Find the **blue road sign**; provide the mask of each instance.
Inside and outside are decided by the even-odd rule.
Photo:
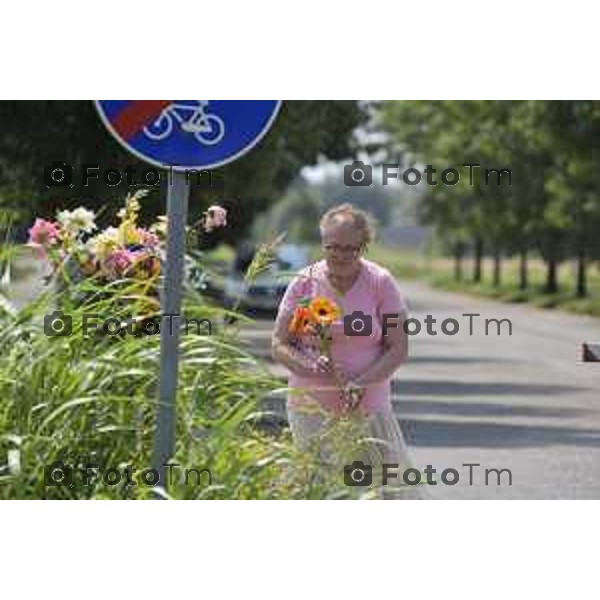
[[[244,101],[228,100],[177,100],[173,101],[151,100],[98,100],[96,106],[105,125],[116,139],[130,152],[145,161],[160,167],[172,167],[176,170],[215,168],[236,160],[254,147],[270,129],[282,102],[276,100]]]

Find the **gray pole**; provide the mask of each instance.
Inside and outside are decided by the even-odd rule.
[[[176,393],[178,376],[178,359],[182,286],[184,267],[185,239],[189,191],[185,173],[174,171],[172,180],[168,188],[167,201],[167,236],[166,259],[163,276],[163,287],[161,291],[160,354],[159,395],[155,423],[153,458],[153,466],[160,474],[160,485],[166,487],[166,470],[164,466],[174,454]]]

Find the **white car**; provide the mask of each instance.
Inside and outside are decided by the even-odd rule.
[[[307,265],[309,261],[309,255],[307,250],[300,246],[289,244],[284,244],[278,249],[275,261],[268,270],[260,273],[249,286],[244,281],[245,272],[254,255],[254,250],[247,247],[242,249],[234,262],[232,270],[224,283],[225,302],[228,308],[238,307],[243,310],[275,311],[278,307],[282,297],[288,285],[295,273]]]

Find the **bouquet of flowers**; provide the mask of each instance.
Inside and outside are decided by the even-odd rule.
[[[51,279],[54,275],[63,282],[78,281],[88,278],[105,285],[123,281],[133,296],[144,299],[145,311],[156,314],[160,304],[158,297],[158,284],[164,253],[164,243],[167,232],[167,216],[159,216],[156,222],[147,228],[139,226],[140,200],[149,193],[144,189],[126,196],[124,207],[117,212],[118,226],[110,226],[101,231],[97,231],[95,213],[83,207],[58,212],[55,222],[37,218],[29,231],[29,245],[34,247],[40,257],[49,259],[52,266]],[[207,231],[226,225],[226,209],[215,205],[207,210],[197,224]]]
[[[30,230],[29,244],[37,250],[39,256],[49,260],[53,269],[50,278],[55,277],[63,284],[88,278],[102,285],[124,280],[132,294],[146,298],[146,307],[151,310],[159,305],[157,283],[161,270],[161,258],[162,244],[166,231],[166,218],[161,216],[151,228],[145,228],[138,225],[140,201],[148,192],[140,191],[127,196],[124,207],[117,214],[119,222],[117,226],[110,226],[101,231],[97,231],[95,213],[83,207],[58,212],[54,222],[38,218]]]
[[[351,410],[357,407],[363,395],[363,391],[345,380],[344,375],[335,364],[332,358],[331,349],[332,338],[331,331],[331,325],[340,317],[340,309],[334,302],[325,297],[319,296],[313,298],[305,297],[300,300],[295,308],[289,327],[289,331],[296,340],[301,341],[305,349],[318,353],[317,365],[321,364],[331,371],[346,409]]]

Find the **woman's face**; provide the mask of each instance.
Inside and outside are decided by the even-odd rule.
[[[332,222],[322,231],[322,245],[327,265],[330,271],[341,276],[353,274],[356,269],[364,246],[363,234],[361,230],[357,228],[352,220],[347,219]]]

